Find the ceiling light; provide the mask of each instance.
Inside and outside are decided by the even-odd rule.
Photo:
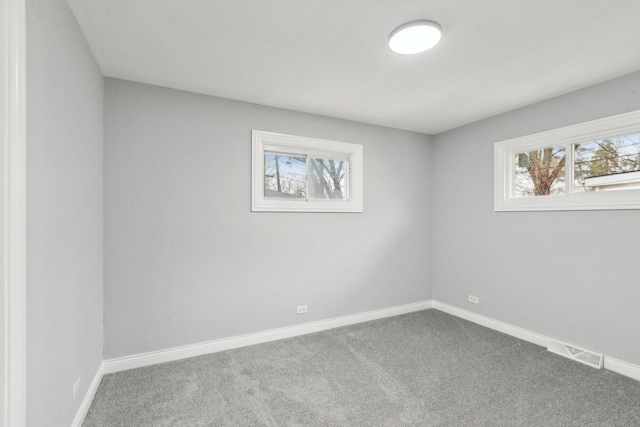
[[[435,46],[442,39],[442,28],[438,23],[426,20],[420,20],[404,24],[395,29],[389,36],[389,48],[396,53],[409,55],[423,52]]]

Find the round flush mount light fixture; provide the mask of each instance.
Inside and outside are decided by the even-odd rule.
[[[403,54],[407,55],[421,53],[434,47],[442,39],[442,29],[440,25],[434,21],[424,20],[417,20],[401,25],[392,32],[389,37],[389,46],[392,51],[399,54]]]

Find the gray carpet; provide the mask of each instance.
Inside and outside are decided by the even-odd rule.
[[[605,370],[598,370],[550,353],[543,348],[482,327],[435,310],[425,311],[341,328],[295,338],[106,375],[103,379],[83,426],[470,426],[640,426],[640,382]]]

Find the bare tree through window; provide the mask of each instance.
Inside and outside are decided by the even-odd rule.
[[[264,182],[265,186],[265,197],[289,198],[306,199],[307,195],[306,174],[306,158],[292,155],[267,153],[265,155],[265,178]]]
[[[293,155],[265,153],[265,197],[311,199],[346,199],[346,174],[349,163],[344,160],[324,159]],[[307,174],[307,161],[310,174]]]
[[[516,187],[516,197],[543,196],[541,195],[561,194],[565,192],[565,147],[550,147],[539,150],[519,153],[516,156],[516,179],[515,183]]]
[[[345,199],[344,189],[347,187],[345,183],[346,162],[342,160],[321,159],[311,158],[310,163],[311,175],[309,185],[310,198],[331,199]]]

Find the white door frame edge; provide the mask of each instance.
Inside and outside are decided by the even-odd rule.
[[[2,346],[5,358],[4,375],[4,415],[0,422],[6,427],[23,427],[26,423],[26,11],[25,0],[1,0],[4,13],[4,95],[4,156],[3,178],[4,190],[3,217],[4,237],[2,253],[4,260],[4,323],[5,341]]]

